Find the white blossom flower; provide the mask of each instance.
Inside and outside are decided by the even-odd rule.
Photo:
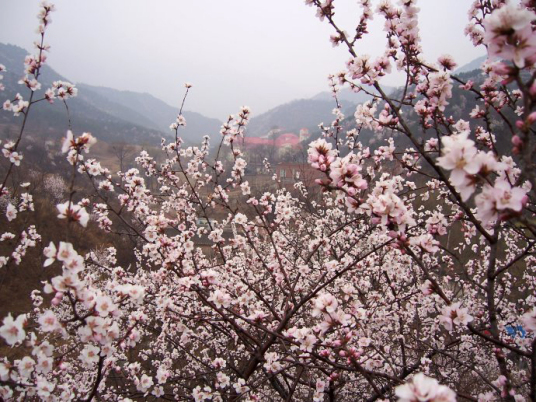
[[[0,328],[0,336],[3,337],[8,345],[14,345],[25,340],[26,334],[23,328],[26,321],[26,315],[20,315],[14,320],[10,312],[3,320],[3,324]]]
[[[421,373],[417,373],[413,378],[412,381],[395,388],[395,393],[398,399],[398,402],[456,402],[456,393],[445,386],[439,384],[435,379],[428,377]]]
[[[91,366],[99,361],[99,354],[100,352],[99,348],[93,345],[86,345],[81,352],[79,359],[87,366]]]
[[[148,391],[154,384],[153,378],[145,374],[143,374],[140,379],[138,384],[137,385],[137,390],[144,393]]]
[[[13,204],[9,203],[7,206],[6,211],[6,216],[9,222],[17,218],[17,209]]]
[[[38,321],[41,327],[41,330],[45,332],[51,332],[56,330],[60,328],[61,325],[58,320],[55,314],[52,310],[45,310],[41,316],[40,316]]]

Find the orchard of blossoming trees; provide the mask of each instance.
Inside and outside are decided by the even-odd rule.
[[[136,159],[138,167],[114,175],[86,154],[95,140],[90,134],[67,133],[62,149],[72,169],[71,193],[57,205],[58,227],[63,227],[64,241],[54,242],[41,236],[31,224],[33,201],[24,184],[10,179],[23,161],[24,126],[36,101],[65,102],[78,91],[70,83],[58,82],[45,91],[40,89],[39,76],[49,47],[43,42],[53,5],[42,3],[36,55],[25,58],[27,75],[19,82],[28,92],[4,103],[4,113],[20,114],[21,130],[16,141],[2,143],[3,156],[10,162],[1,179],[2,223],[29,222],[21,233],[2,233],[1,240],[15,240],[15,248],[0,258],[0,266],[24,270],[28,249],[42,247],[44,266],[56,268],[57,274],[30,294],[34,307],[26,314],[1,317],[0,399],[91,400],[165,399],[170,400],[231,400],[500,401],[536,400],[536,258],[536,163],[535,1],[476,0],[470,9],[466,33],[475,45],[488,49],[481,83],[463,81],[452,72],[455,62],[447,55],[434,62],[421,54],[416,1],[380,2],[373,7],[369,0],[360,0],[362,13],[354,34],[348,34],[337,27],[336,0],[306,0],[334,30],[333,44],[346,46],[351,56],[345,71],[330,77],[334,96],[342,85],[380,95],[355,110],[356,129],[344,131],[340,106],[334,112],[334,121],[308,149],[308,162],[324,176],[315,185],[324,192],[305,209],[305,200],[312,188],[297,183],[295,196],[284,188],[258,195],[244,178],[245,160],[235,144],[244,135],[251,112],[246,108],[223,124],[216,158],[210,155],[208,139],[198,147],[184,147],[180,138],[182,113],[172,125],[176,140],[162,143],[163,164],[143,152]],[[78,225],[129,236],[135,243],[136,264],[127,267],[118,264],[114,247],[81,255],[69,240],[69,232]],[[385,20],[386,50],[377,60],[357,53],[356,45],[365,34],[373,14]],[[456,120],[444,113],[456,85],[475,97],[477,106],[465,118]],[[404,146],[391,139],[372,152],[359,142],[359,132],[364,127],[405,137]],[[391,97],[382,90],[381,79],[393,69],[405,72],[406,85]],[[92,197],[77,199],[74,182],[92,183]],[[218,160],[227,148],[233,157],[230,167]],[[200,238],[211,242],[212,253],[196,246]],[[148,177],[158,181],[158,191],[149,191]],[[508,147],[498,147],[498,138],[507,139]],[[215,211],[225,211],[224,218],[215,218]],[[225,228],[232,228],[232,236],[224,236]],[[411,112],[419,118],[410,123]]]

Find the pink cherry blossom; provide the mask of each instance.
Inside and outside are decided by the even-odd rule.
[[[526,64],[526,59],[533,56],[536,50],[536,37],[533,32],[531,26],[531,22],[536,20],[536,14],[526,9],[516,6],[514,2],[509,2],[505,5],[496,9],[489,15],[485,19],[483,23],[485,30],[484,41],[488,46],[488,50],[491,57],[501,57],[513,61],[518,67],[523,68]]]
[[[46,267],[52,264],[55,260],[57,251],[55,246],[53,242],[50,242],[48,247],[43,248],[43,253],[47,258],[45,261],[43,266]]]
[[[80,361],[81,359],[82,363],[88,366],[91,366],[98,362],[99,358],[99,355],[100,351],[98,347],[91,345],[86,345],[82,351],[80,357]]]
[[[464,326],[473,321],[473,317],[468,314],[468,309],[460,307],[461,303],[457,302],[443,308],[442,313],[439,317],[439,320],[448,331],[452,331],[454,328],[454,326]]]
[[[482,192],[475,197],[475,203],[477,206],[477,216],[480,221],[487,225],[499,218],[499,213],[509,211],[520,212],[526,200],[526,195],[527,191],[521,187],[512,187],[506,180],[498,178],[495,182],[493,187],[488,184],[484,185]]]
[[[17,211],[18,212],[16,207],[10,203],[7,206],[6,210],[6,214],[5,214],[8,221],[12,221],[12,220],[16,219],[17,215]]]
[[[9,345],[14,345],[21,342],[25,339],[26,335],[25,331],[23,327],[26,322],[26,315],[23,314],[14,319],[10,313],[3,320],[3,324],[0,328],[0,335],[5,341]]]
[[[428,377],[421,373],[414,376],[411,382],[396,387],[395,392],[399,402],[456,402],[456,394],[451,390],[449,388],[439,384],[435,379]]]
[[[332,150],[332,145],[324,140],[320,139],[311,143],[308,150],[308,161],[311,165],[314,168],[322,171],[326,171],[331,163],[334,161],[337,154],[336,151]]]
[[[527,331],[536,332],[536,309],[533,308],[533,309],[524,314],[521,319],[524,327]]]
[[[80,223],[83,227],[87,227],[87,224],[89,220],[89,215],[85,209],[78,204],[74,204],[70,201],[66,201],[65,203],[59,204],[58,203],[57,208],[59,213],[58,218],[62,219],[66,218]]]
[[[41,329],[45,332],[51,332],[56,330],[60,328],[60,324],[55,314],[52,310],[47,310],[40,316],[38,321],[41,326]]]
[[[28,356],[25,356],[25,357],[18,361],[17,367],[19,373],[23,378],[28,379],[31,375],[33,372],[35,368],[35,360]]]

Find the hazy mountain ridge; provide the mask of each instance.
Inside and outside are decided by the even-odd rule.
[[[118,90],[106,87],[94,86],[83,84],[76,84],[80,89],[80,93],[85,93],[90,101],[101,99],[105,99],[107,103],[98,103],[110,113],[125,120],[133,119],[135,123],[151,129],[159,130],[168,135],[172,134],[169,127],[176,119],[180,109],[171,106],[150,94]],[[188,111],[183,112],[187,125],[179,130],[181,137],[188,142],[199,143],[203,136],[207,135],[213,140],[219,137],[219,132],[222,124],[219,120],[207,117],[199,113]]]
[[[89,102],[87,96],[79,92],[80,96],[67,100],[73,129],[77,134],[86,131],[92,132],[99,140],[110,142],[150,143],[155,144],[159,142],[163,134],[157,130],[147,128],[117,117],[104,111],[97,101]],[[68,127],[68,121],[66,108],[61,100],[56,99],[52,105],[45,101],[34,104],[27,125],[28,129],[37,136],[54,137],[64,136]],[[0,44],[0,62],[6,66],[7,70],[2,81],[6,88],[1,94],[3,99],[11,99],[19,92],[27,100],[30,94],[26,87],[18,84],[19,79],[24,76],[24,59],[28,52],[18,46]],[[46,64],[42,69],[39,79],[42,88],[37,91],[35,97],[41,98],[45,90],[51,87],[53,82],[58,80],[69,81]],[[9,112],[1,111],[0,116],[0,122],[7,124],[20,124],[22,116],[15,117]]]
[[[464,65],[458,68],[454,71],[454,74],[460,74],[470,72],[481,68],[481,66],[487,58],[486,54],[483,56],[479,57]]]
[[[252,118],[247,129],[247,136],[264,136],[272,129],[277,128],[284,132],[292,132],[297,133],[302,128],[307,128],[311,132],[319,135],[318,124],[328,125],[335,119],[332,112],[336,105],[332,92],[328,91],[323,91],[308,99],[299,99],[280,105]],[[356,92],[348,88],[342,88],[338,93],[338,98],[343,108],[343,112],[347,117],[344,124],[351,129],[356,124],[352,124],[354,111],[356,106],[372,99],[372,96],[363,91]],[[486,56],[481,56],[462,66],[455,71],[456,75],[469,73],[475,79],[480,79],[480,66],[486,60]],[[362,139],[366,142],[374,142],[378,140],[377,135],[367,130],[362,130]],[[399,88],[387,85],[382,85],[382,89],[389,95],[398,92]],[[369,91],[376,94],[377,90],[370,86]],[[459,106],[458,102],[454,101],[452,106]],[[455,115],[459,115],[458,110],[453,110]],[[463,104],[469,102],[464,97]]]
[[[101,140],[109,142],[123,142],[141,144],[158,144],[162,137],[172,137],[169,125],[177,118],[178,110],[151,95],[92,86],[80,83],[76,85],[79,90],[77,97],[67,100],[74,132],[90,131]],[[49,136],[63,136],[68,127],[67,113],[61,100],[56,100],[51,106],[48,102],[41,102],[32,106],[31,117],[28,122],[28,127],[33,133]],[[5,65],[7,70],[2,81],[6,89],[1,94],[3,99],[12,99],[18,91],[26,100],[30,97],[26,87],[17,83],[24,74],[23,61],[28,52],[20,47],[0,43],[0,63]],[[218,136],[221,124],[218,120],[209,118],[194,112],[183,112],[188,126],[179,133],[188,142],[199,143],[203,135]],[[43,93],[56,80],[70,81],[45,64],[39,78],[42,88],[36,93],[39,99]],[[9,112],[0,112],[0,124],[19,124],[21,116],[15,117]]]
[[[248,135],[253,136],[262,136],[268,133],[272,129],[277,127],[283,132],[291,132],[298,133],[301,128],[306,128],[311,132],[315,132],[319,131],[318,126],[321,122],[328,126],[334,119],[333,110],[336,106],[335,100],[331,92],[325,91],[317,94],[311,98],[307,99],[299,99],[278,106],[264,113],[252,118],[247,130]],[[353,116],[356,106],[369,100],[373,97],[367,94],[363,91],[357,93],[348,88],[342,88],[338,94],[338,99],[342,106],[343,113],[347,116]],[[389,93],[396,88],[385,85],[384,89]]]
[[[318,125],[322,122],[329,125],[334,119],[332,112],[336,105],[334,100],[328,101],[324,100],[300,99],[276,107],[262,114],[252,118],[247,128],[247,135],[252,136],[262,136],[266,134],[273,128],[277,128],[284,132],[291,132],[298,133],[300,129],[306,128],[312,131],[318,130]]]
[[[340,102],[344,104],[349,102],[355,105],[364,103],[372,98],[372,96],[363,91],[355,92],[349,88],[343,88],[338,92],[337,96]],[[333,93],[329,91],[323,91],[312,97],[311,99],[316,100],[334,100]],[[397,88],[395,87],[382,85],[383,90],[388,94]],[[373,93],[377,94],[377,91],[371,87],[369,91]]]
[[[174,122],[180,110],[147,93],[140,93],[78,83],[79,96],[68,101],[74,132],[89,131],[102,140],[109,142],[146,143],[157,145],[162,137],[170,138],[173,134],[168,127]],[[325,90],[308,99],[299,99],[278,106],[252,118],[247,128],[247,136],[263,136],[275,127],[284,132],[298,133],[300,129],[307,128],[312,134],[319,133],[318,124],[329,125],[334,119],[333,110],[336,104],[331,92]],[[65,107],[59,99],[52,105],[42,102],[34,105],[29,123],[29,129],[34,132],[41,132],[45,135],[63,136],[68,127],[68,121]],[[20,47],[0,43],[0,62],[6,66],[3,83],[7,89],[2,94],[3,99],[11,99],[18,91],[27,99],[29,90],[16,82],[23,76],[23,61],[28,52]],[[213,145],[219,140],[220,120],[206,117],[196,112],[183,111],[187,125],[179,130],[179,135],[189,144],[199,144],[204,135],[210,135]],[[372,98],[362,91],[357,93],[345,87],[337,94],[346,118],[344,123],[346,127],[351,128],[356,105]],[[45,64],[40,79],[42,86],[40,94],[56,80],[69,81]],[[485,57],[480,57],[457,69],[455,74],[481,77],[480,71],[473,71],[479,68]],[[466,110],[473,102],[463,97],[451,101],[452,112],[454,116],[460,115],[460,105]],[[8,112],[0,112],[0,124],[19,124],[21,117],[14,117]],[[379,136],[363,129],[362,138],[366,142],[377,141]],[[388,94],[398,91],[394,87],[383,86]]]

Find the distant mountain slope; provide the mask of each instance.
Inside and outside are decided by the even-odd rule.
[[[73,130],[77,133],[88,131],[95,135],[99,140],[109,142],[125,142],[141,144],[157,144],[164,134],[158,130],[148,128],[117,117],[104,111],[97,101],[90,102],[80,91],[81,96],[70,99],[68,103]],[[55,138],[63,136],[68,128],[67,113],[63,102],[56,100],[52,105],[45,101],[34,104],[27,125],[28,129],[38,136]],[[18,84],[18,80],[24,75],[24,59],[28,52],[18,46],[0,44],[0,62],[6,66],[7,70],[4,74],[3,82],[6,88],[0,95],[2,99],[12,99],[18,91],[26,99],[30,98],[28,88]],[[68,79],[60,75],[49,66],[45,65],[39,78],[42,87],[36,94],[37,99],[41,98],[45,90],[51,87],[52,83],[57,80],[68,81]],[[6,124],[20,124],[22,117],[14,117],[10,112],[0,111],[0,122]]]
[[[114,116],[148,128],[159,130],[165,133],[171,133],[169,127],[176,119],[179,109],[171,106],[157,98],[147,93],[140,93],[129,91],[122,91],[105,87],[92,86],[85,84],[77,84],[80,90],[80,94],[89,102],[95,104]],[[196,112],[182,111],[187,123],[186,127],[180,130],[180,134],[187,142],[199,143],[203,136],[207,135],[213,139],[219,139],[219,133],[222,122],[216,119],[206,117]]]
[[[295,132],[296,133],[302,128],[307,128],[311,132],[317,132],[319,124],[329,125],[334,119],[333,109],[337,106],[331,92],[325,91],[318,94],[309,99],[299,99],[276,107],[262,114],[252,118],[247,130],[248,135],[253,136],[262,136],[268,133],[272,129],[277,127],[283,131]],[[353,116],[356,105],[363,103],[371,99],[371,96],[363,92],[356,93],[347,88],[343,88],[338,94],[338,98],[343,108],[343,113],[347,116]],[[393,87],[385,86],[385,90],[389,93],[395,89]]]
[[[452,97],[448,100],[448,104],[445,109],[444,114],[452,118],[456,121],[460,119],[467,119],[469,115],[478,103],[482,107],[482,102],[478,101],[473,93],[467,91],[462,89],[455,83],[453,83],[452,92]],[[412,145],[406,137],[399,133],[389,129],[376,132],[365,128],[360,131],[359,138],[363,145],[376,149],[380,145],[384,145],[386,139],[391,137],[396,138],[399,149],[403,149]],[[499,151],[511,148],[510,135],[506,134],[508,130],[503,121],[493,111],[491,114],[491,123],[498,134],[504,131],[505,135],[497,135],[496,140],[496,146]],[[420,122],[420,118],[412,107],[405,106],[403,109],[404,118],[409,127],[421,135],[422,129]],[[471,80],[477,85],[481,85],[485,78],[478,66],[476,69],[471,68],[468,72],[463,72],[455,74],[465,82]],[[350,115],[341,123],[345,130],[355,129],[357,126],[353,115]],[[474,129],[478,125],[486,126],[483,119],[471,119],[471,128]],[[400,88],[391,93],[391,97],[395,99],[400,99],[403,90]],[[513,111],[505,108],[502,112],[511,119],[514,119]],[[480,62],[480,58],[468,64],[475,66]],[[313,140],[319,137],[319,133],[314,133],[310,140]],[[414,87],[409,89],[413,91]]]
[[[349,88],[342,88],[338,94],[338,98],[341,103],[351,103],[355,105],[363,103],[371,99],[371,96],[362,91],[356,93]],[[317,100],[332,100],[333,96],[331,92],[327,91],[318,93],[310,99]],[[388,95],[396,88],[389,86],[382,86]],[[373,87],[372,89],[375,94],[376,92]]]
[[[488,59],[486,55],[479,57],[464,65],[455,70],[455,74],[458,74],[470,72],[481,68],[481,66],[486,59]]]
[[[79,91],[78,96],[68,101],[72,124],[75,132],[89,131],[101,140],[109,142],[126,142],[136,144],[159,144],[162,137],[171,137],[170,124],[175,121],[178,110],[150,95],[101,87],[95,87],[83,84],[77,84]],[[68,127],[68,122],[65,107],[61,101],[57,100],[51,105],[44,101],[33,106],[27,128],[38,135],[57,137],[64,135]],[[7,69],[2,82],[6,88],[0,95],[3,100],[13,98],[18,91],[27,99],[29,95],[27,88],[18,84],[18,80],[24,75],[23,61],[28,52],[20,47],[0,43],[0,63],[5,65]],[[218,136],[221,123],[215,119],[211,119],[194,112],[184,112],[188,127],[180,133],[188,143],[199,143],[203,135]],[[44,66],[39,80],[43,87],[37,92],[38,97],[57,80],[69,81],[48,66]],[[14,117],[11,113],[0,110],[0,124],[19,124],[21,117]]]
[[[318,131],[318,124],[323,123],[327,125],[331,123],[334,119],[332,112],[336,105],[334,100],[329,101],[325,100],[299,99],[276,107],[262,114],[252,118],[247,128],[247,136],[261,136],[267,134],[272,128],[278,128],[285,132],[293,132],[297,133],[301,128],[307,128],[311,131]]]
[[[79,90],[78,97],[94,107],[106,113],[115,117],[131,123],[156,130],[162,131],[151,119],[135,110],[117,101],[112,97],[100,93],[94,90],[93,87],[80,83],[75,84]],[[112,95],[115,91],[108,88],[102,88],[107,90]]]

